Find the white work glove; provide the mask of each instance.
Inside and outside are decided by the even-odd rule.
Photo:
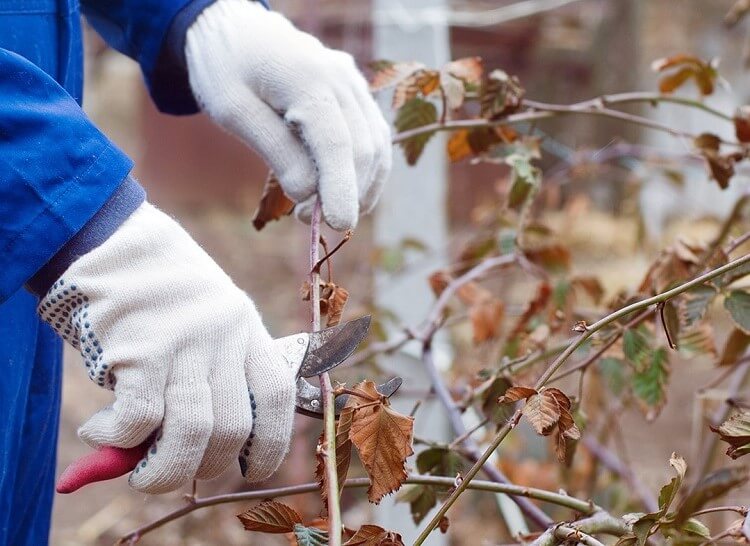
[[[240,457],[240,465],[248,481],[263,481],[277,469],[287,451],[291,435],[295,397],[295,373],[276,348],[252,302],[174,220],[145,202],[101,245],[73,262],[40,302],[38,312],[63,338],[80,350],[90,378],[99,385],[115,390],[115,403],[97,413],[78,430],[82,440],[93,447],[106,445],[127,448],[139,445],[156,433],[151,448],[130,476],[130,486],[147,493],[169,492],[194,479],[212,479]]]
[[[369,92],[367,84],[349,54],[327,48],[316,38],[297,29],[281,14],[266,10],[261,4],[247,0],[218,0],[200,14],[187,32],[186,53],[190,85],[199,105],[219,125],[259,152],[277,176],[285,193],[298,204],[295,210],[298,217],[309,222],[316,194],[320,196],[324,220],[335,229],[342,230],[355,227],[359,215],[369,212],[375,205],[391,167],[390,129]]]

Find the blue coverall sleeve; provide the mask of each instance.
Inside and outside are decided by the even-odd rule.
[[[0,304],[15,292],[94,216],[122,183],[132,167],[132,162],[93,125],[73,98],[47,74],[23,57],[0,48],[0,220]]]
[[[216,0],[81,0],[81,7],[86,18],[109,45],[140,63],[152,100],[162,112],[178,115],[191,114],[199,110],[189,85],[184,49],[187,29],[197,16]],[[262,4],[268,7],[266,0],[262,0]]]

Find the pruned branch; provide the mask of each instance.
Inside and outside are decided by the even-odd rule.
[[[624,317],[675,297],[691,289],[750,262],[750,253],[680,285],[672,289],[626,306],[610,314],[584,329],[576,339],[557,357],[537,381],[535,386],[537,390],[544,386],[569,357],[585,343],[592,335],[606,326]],[[474,466],[465,474],[464,479],[445,501],[419,536],[415,542],[415,546],[422,545],[433,529],[437,527],[441,519],[482,468],[492,454],[505,439],[521,418],[521,410],[518,408],[508,424],[501,428],[491,443]]]

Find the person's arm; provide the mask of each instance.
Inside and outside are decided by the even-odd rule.
[[[79,232],[116,192],[120,191],[120,204],[125,206],[127,215],[137,208],[143,200],[142,189],[136,184],[123,185],[133,163],[93,125],[73,98],[47,74],[24,58],[0,48],[0,219],[0,304],[13,294]]]
[[[390,130],[350,54],[325,47],[318,39],[295,28],[283,15],[269,10],[267,3],[249,0],[82,0],[83,13],[109,44],[139,62],[155,105],[165,113],[186,114],[204,110],[217,124],[257,151],[274,171],[285,193],[298,204],[294,211],[301,220],[309,221],[316,199],[320,199],[324,220],[336,230],[352,229],[361,215],[370,211],[376,203],[391,166]]]
[[[178,115],[198,113],[199,108],[190,89],[185,58],[185,37],[188,28],[203,10],[216,0],[81,0],[81,8],[88,21],[111,47],[132,58],[139,63],[153,101],[162,112]],[[263,6],[268,7],[266,0],[258,0]]]

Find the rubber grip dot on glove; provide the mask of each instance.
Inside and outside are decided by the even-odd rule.
[[[152,441],[150,438],[138,446],[128,449],[106,446],[98,449],[77,459],[66,468],[60,476],[56,485],[56,492],[63,494],[71,493],[88,484],[112,479],[122,476],[131,472],[145,455]]]

